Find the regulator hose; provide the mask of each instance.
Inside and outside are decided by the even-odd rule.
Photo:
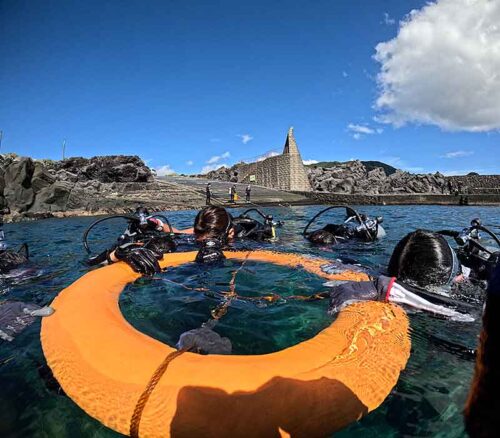
[[[258,213],[262,218],[266,219],[267,217],[260,209],[256,208],[251,208],[249,209],[248,209],[241,214],[241,216],[245,216],[249,213],[254,211]]]
[[[88,254],[91,254],[91,250],[88,243],[88,236],[91,230],[98,224],[108,220],[119,218],[124,218],[130,222],[134,222],[138,223],[141,221],[138,217],[131,215],[124,215],[118,214],[96,220],[86,229],[83,235],[82,240],[84,247]],[[167,217],[163,215],[159,214],[155,214],[147,217],[147,218],[151,218],[156,217],[164,221],[168,225],[170,234],[174,234],[173,229]]]
[[[88,236],[91,230],[97,225],[105,221],[118,218],[122,218],[127,219],[127,220],[132,222],[134,221],[139,222],[139,219],[137,217],[130,215],[111,215],[113,216],[108,216],[104,218],[99,219],[93,222],[85,231],[82,238],[82,242],[84,247],[88,254],[92,254],[90,248],[88,244]]]
[[[303,236],[307,236],[307,230],[315,220],[326,212],[333,209],[341,208],[345,208],[346,213],[350,213],[356,218],[360,225],[363,225],[363,228],[370,242],[376,240],[376,236],[372,236],[372,235],[365,223],[361,217],[358,212],[351,207],[346,205],[335,205],[326,208],[322,210],[318,213],[310,220],[306,226],[303,231]]]
[[[444,236],[456,238],[461,234],[457,231],[451,230],[438,230],[440,231],[436,231],[436,233]]]
[[[283,226],[284,222],[282,221],[273,222],[273,216],[264,214],[259,208],[251,208],[246,210],[238,217],[241,219],[251,219],[248,217],[248,213],[255,212],[263,218],[265,223],[272,225],[274,227],[279,227]],[[239,237],[246,237],[254,231],[258,224],[254,224],[256,225],[251,229],[246,232],[242,235]]]
[[[488,234],[497,244],[500,248],[500,240],[492,231],[485,227],[481,225],[476,225],[470,228],[472,229],[476,229],[484,232]]]
[[[469,228],[469,231],[477,230],[482,231],[489,235],[500,248],[500,240],[492,231],[485,227],[481,225],[474,225]],[[461,233],[457,231],[451,230],[440,230],[435,233],[454,238],[457,238]],[[491,253],[491,251],[486,250],[483,246],[473,239],[471,239],[474,243],[472,243],[480,249]]]

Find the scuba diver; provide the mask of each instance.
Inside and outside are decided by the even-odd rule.
[[[284,224],[280,221],[275,222],[272,215],[267,215],[255,208],[249,209],[237,217],[233,217],[224,207],[210,206],[201,210],[196,216],[193,231],[197,242],[200,246],[196,261],[200,263],[206,263],[215,262],[224,259],[222,250],[229,241],[236,239],[247,239],[257,241],[272,240],[276,238],[276,228]],[[263,218],[263,223],[249,216],[253,211]]]
[[[234,238],[247,239],[256,241],[271,240],[276,239],[277,237],[276,229],[283,226],[283,221],[275,221],[272,215],[263,213],[260,209],[255,208],[251,208],[242,213],[240,216],[232,218],[232,223],[234,230]],[[248,215],[253,212],[257,214],[264,220],[261,222]]]
[[[451,291],[467,279],[453,250],[444,237],[440,234],[425,230],[417,230],[406,235],[396,246],[391,256],[387,271],[387,276],[383,275],[374,278],[370,281],[356,283],[350,282],[340,285],[327,283],[326,285],[333,286],[330,291],[330,312],[337,312],[344,306],[355,301],[373,300],[378,301],[389,301],[401,304],[405,304],[415,308],[451,318],[458,321],[468,322],[474,319],[467,313],[475,308],[471,304],[455,300],[441,293],[436,293],[439,289]]]
[[[470,271],[470,278],[474,281],[487,281],[491,276],[495,267],[500,260],[500,239],[489,229],[482,225],[480,218],[474,218],[471,222],[469,227],[465,228],[459,232],[452,230],[441,230],[437,232],[444,236],[452,237],[458,245],[456,252],[457,257],[460,263]],[[497,247],[486,246],[482,242],[483,239],[482,232],[487,235],[496,243]]]
[[[138,207],[133,215],[114,215],[97,220],[88,227],[83,236],[83,244],[88,253],[91,253],[88,243],[88,236],[91,230],[98,224],[114,218],[124,218],[129,222],[126,229],[113,246],[96,255],[89,257],[86,262],[90,267],[106,263],[110,264],[119,261],[123,261],[130,265],[135,271],[147,275],[151,275],[161,271],[158,261],[162,259],[164,253],[176,251],[176,244],[173,238],[175,233],[189,232],[192,230],[178,230],[171,226],[167,218],[162,215],[151,215],[145,207]]]
[[[381,225],[383,221],[383,217],[370,218],[363,214],[359,214],[356,210],[348,206],[331,206],[317,213],[307,224],[303,232],[304,237],[314,244],[327,244],[332,245],[354,239],[366,242],[372,242],[386,235],[385,231]],[[314,231],[308,232],[309,227],[321,216],[328,211],[339,208],[345,208],[346,214],[346,218],[342,224],[327,224],[322,228]]]
[[[193,231],[197,242],[200,247],[196,257],[196,262],[202,264],[212,264],[220,262],[225,259],[223,251],[226,247],[228,242],[236,238],[245,238],[260,241],[275,238],[276,234],[275,228],[283,223],[275,222],[271,215],[267,215],[256,209],[249,209],[235,219],[224,207],[210,206],[199,211],[195,219]],[[221,336],[213,330],[218,320],[218,316],[213,316],[213,319],[205,323],[199,328],[182,333],[176,346],[180,350],[186,350],[202,354],[230,354],[232,350],[232,345],[229,339]],[[264,219],[262,223],[248,216],[252,212],[256,212]],[[230,300],[222,303],[219,309],[225,309],[230,304]]]
[[[3,215],[10,214],[10,210],[8,207],[0,210],[0,275],[4,275],[9,274],[9,272],[29,262],[29,251],[28,246],[25,242],[17,251],[10,250],[5,238],[5,234],[3,228]]]

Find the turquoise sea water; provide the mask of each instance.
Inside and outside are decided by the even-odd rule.
[[[435,318],[423,313],[410,314],[412,330],[412,356],[395,389],[380,408],[338,434],[342,437],[361,436],[439,436],[454,437],[463,436],[461,411],[466,397],[473,367],[471,358],[444,345],[440,340],[449,341],[474,348],[480,328],[480,322],[466,324]],[[310,295],[322,289],[322,280],[306,272],[249,261],[237,275],[236,290],[240,296],[255,298],[273,293],[284,298],[273,305],[249,299],[235,300],[214,330],[230,338],[236,354],[255,354],[275,351],[311,337],[330,323],[326,302],[305,303],[286,300],[287,295]],[[119,436],[85,414],[76,404],[58,391],[57,384],[50,378],[40,346],[38,322],[29,327],[11,343],[0,342],[0,437],[111,437]],[[179,267],[149,280],[142,279],[127,287],[120,300],[123,314],[135,327],[173,346],[182,332],[198,327],[210,317],[210,313],[220,302],[233,272],[241,263],[227,262],[225,266],[213,271],[192,266]],[[485,225],[493,225],[493,230],[500,233],[500,207],[430,207],[426,206],[376,207],[360,207],[361,211],[373,215],[383,215],[387,237],[374,244],[353,244],[331,249],[310,247],[299,234],[307,221],[321,206],[266,209],[285,222],[278,242],[263,245],[270,249],[315,254],[327,258],[347,257],[356,259],[374,270],[383,270],[397,241],[408,232],[418,228],[436,229],[449,228],[459,229],[467,225],[472,218],[481,217]],[[5,225],[5,230],[10,244],[30,243],[32,259],[38,270],[35,277],[18,280],[0,279],[0,299],[16,299],[43,304],[49,303],[60,291],[88,270],[82,263],[85,256],[81,243],[82,233],[94,218],[71,218]],[[91,241],[96,249],[112,242],[125,225],[117,219],[99,229]],[[192,224],[194,212],[167,213],[176,227],[186,227]],[[343,213],[339,211],[331,218],[341,221]],[[206,288],[207,293],[191,290],[198,287]],[[481,315],[478,303],[475,316]]]

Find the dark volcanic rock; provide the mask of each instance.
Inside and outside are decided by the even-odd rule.
[[[13,155],[0,155],[0,208],[8,206],[12,213],[6,220],[36,219],[55,216],[121,213],[132,213],[138,205],[146,205],[153,211],[181,208],[197,208],[205,203],[203,194],[188,193],[177,185],[155,180],[153,173],[138,156],[110,156],[87,158],[71,158],[63,161],[41,160],[35,161],[30,158],[20,157]]]
[[[327,168],[315,166],[308,171],[309,179],[314,190],[319,191],[343,194],[365,194],[369,195],[399,193],[421,193],[444,194],[449,193],[448,183],[444,176],[438,173],[421,175],[397,170],[388,174],[387,168],[366,166],[363,162],[356,160],[343,163],[338,163],[334,166]]]
[[[215,180],[231,182],[238,182],[238,171],[239,163],[229,168],[224,166],[220,168],[210,172],[205,175],[199,175],[211,180]]]
[[[42,163],[36,161],[35,165],[34,170],[31,182],[31,185],[35,193],[37,193],[41,190],[53,184],[57,179],[44,167]]]
[[[35,194],[31,184],[31,182],[35,167],[33,161],[29,158],[22,158],[17,161],[12,162],[5,168],[4,175],[4,184],[5,186],[3,192],[7,205],[13,210],[21,212],[28,210],[34,202]]]
[[[47,166],[53,174],[57,175],[59,179],[76,182],[94,180],[105,183],[120,182],[150,182],[154,180],[153,173],[138,156],[99,156],[88,159],[80,157],[69,158],[58,162],[48,162]]]

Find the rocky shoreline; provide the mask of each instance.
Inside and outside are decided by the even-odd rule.
[[[390,166],[382,167],[367,166],[361,161],[355,160],[342,163],[336,163],[330,167],[311,165],[307,170],[309,181],[314,192],[323,192],[341,194],[412,194],[417,193],[450,194],[453,189],[446,177],[438,172],[434,174],[413,174],[397,169],[389,172]],[[238,182],[239,163],[230,168],[221,168],[207,174],[206,178],[214,180],[234,182]]]
[[[0,156],[0,209],[8,207],[12,213],[4,216],[5,222],[32,220],[54,217],[93,216],[111,214],[125,214],[133,212],[138,205],[146,205],[153,211],[197,209],[205,204],[204,185],[193,186],[180,179],[160,179],[138,156],[107,156],[87,158],[76,157],[60,161],[40,160],[8,154]],[[308,177],[313,188],[312,192],[302,193],[303,197],[297,204],[344,202],[355,204],[437,204],[456,205],[467,196],[467,203],[485,205],[500,205],[500,175],[485,176],[474,174],[464,176],[448,177],[441,174],[414,174],[396,169],[366,165],[358,160],[343,163],[334,163],[330,167],[308,166]],[[222,168],[205,175],[206,179],[224,182],[238,182],[238,164],[230,168]],[[271,200],[264,197],[261,203],[265,205],[272,204]]]
[[[20,157],[12,155],[0,155],[0,208],[8,207],[12,214],[4,216],[5,222],[57,217],[84,216],[133,212],[138,205],[146,205],[155,211],[199,208],[204,202],[204,197],[198,193],[187,193],[181,186],[156,179],[150,168],[138,156],[108,156],[88,158],[77,157],[61,161],[35,160],[28,157]]]

